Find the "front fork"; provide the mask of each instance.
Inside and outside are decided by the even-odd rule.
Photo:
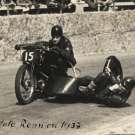
[[[35,65],[32,63],[24,63],[26,64],[30,75],[31,87],[35,88],[34,89],[34,92],[36,90],[37,86],[36,76],[35,71]]]

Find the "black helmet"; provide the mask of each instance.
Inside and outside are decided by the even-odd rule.
[[[131,89],[129,90],[133,89],[134,86],[135,88],[135,79],[132,77],[125,77],[123,80],[122,85],[123,83],[123,86],[127,89]]]
[[[57,37],[62,37],[63,35],[63,30],[61,26],[60,25],[56,25],[52,27],[51,34],[52,37],[59,36]]]
[[[107,57],[107,59],[104,66],[103,71],[104,72],[106,67],[109,66],[109,67],[111,71],[116,77],[119,76],[120,76],[120,79],[123,79],[123,73],[121,64],[119,60],[116,56],[110,55],[112,56]]]

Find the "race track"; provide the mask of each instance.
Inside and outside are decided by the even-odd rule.
[[[128,101],[128,105],[120,108],[108,107],[101,104],[93,103],[88,100],[84,99],[77,99],[67,100],[63,102],[62,101],[50,102],[44,101],[43,99],[39,99],[28,105],[22,106],[17,104],[17,102],[14,91],[14,81],[16,72],[18,67],[19,67],[19,63],[15,64],[8,64],[0,66],[0,135],[28,135],[26,134],[33,135],[63,135],[67,135],[72,134],[76,135],[85,134],[98,134],[98,130],[100,133],[108,127],[106,134],[123,133],[131,133],[130,131],[131,125],[128,126],[129,129],[123,129],[124,122],[129,122],[128,119],[130,116],[135,117],[134,112],[135,114],[135,93],[134,89],[132,94]],[[104,64],[105,56],[89,56],[85,57],[78,58],[78,63],[77,67],[79,67],[82,71],[81,75],[90,75],[94,76],[102,70]],[[135,76],[135,54],[126,55],[122,55],[118,54],[117,56],[121,61],[123,69],[124,76]],[[44,128],[38,127],[32,128],[32,123],[44,123]],[[113,125],[113,126],[121,120],[118,125],[121,131],[117,131],[113,127],[111,130],[110,126]],[[135,128],[131,130],[135,135]],[[76,127],[72,128],[72,127],[74,122]],[[26,120],[27,124],[21,123]],[[3,122],[8,123],[3,126]],[[135,121],[134,124],[135,126]]]

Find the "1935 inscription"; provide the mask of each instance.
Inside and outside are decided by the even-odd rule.
[[[13,120],[0,120],[0,128],[29,128],[27,129],[32,128],[45,128],[47,129],[52,128],[67,129],[78,129],[82,126],[81,125],[79,121],[72,121],[74,120],[66,121],[57,122],[49,121],[32,121],[25,119],[23,119],[19,121]]]

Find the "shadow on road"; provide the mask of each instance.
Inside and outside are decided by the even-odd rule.
[[[50,103],[55,103],[66,104],[79,103],[92,103],[93,102],[94,104],[94,99],[90,99],[89,97],[56,97],[58,98],[50,99],[46,99],[44,100]]]
[[[105,107],[115,108],[119,108],[130,107],[131,105],[127,103],[120,105],[106,105],[102,103],[103,104],[99,104],[98,107],[107,108]]]
[[[107,104],[101,101],[94,98],[86,97],[57,97],[59,98],[49,99],[45,99],[45,102],[53,103],[64,104],[69,104],[82,103],[86,104],[90,103],[95,104],[99,107],[109,107],[114,108],[112,107],[117,108],[130,107],[131,105],[127,103],[120,105],[113,105]]]

